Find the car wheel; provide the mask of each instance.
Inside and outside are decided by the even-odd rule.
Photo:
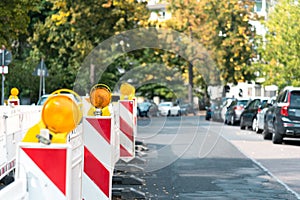
[[[272,135],[272,140],[273,144],[282,144],[283,140],[283,136],[279,133],[278,132],[275,123],[276,125],[275,121],[273,127],[274,125],[274,131]]]
[[[231,120],[231,125],[234,125],[235,123],[234,116],[231,116],[230,122]]]
[[[258,128],[257,129],[256,133],[258,133],[259,134],[263,132],[263,130]]]
[[[272,139],[272,135],[266,128],[262,133],[263,137],[265,140],[269,140]]]
[[[246,126],[244,125],[244,121],[243,117],[241,117],[240,122],[240,128],[241,130],[245,130]]]
[[[224,124],[228,124],[226,119],[225,117]]]
[[[264,124],[264,129],[262,133],[264,139],[267,140],[271,140],[272,139],[272,135],[269,131],[267,123],[268,123],[265,119]]]

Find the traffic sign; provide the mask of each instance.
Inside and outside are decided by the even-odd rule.
[[[12,59],[12,55],[11,52],[5,49],[0,49],[0,66],[7,66],[11,63]],[[4,55],[4,64],[3,61],[3,53]]]
[[[7,74],[8,72],[8,66],[0,66],[0,74]]]
[[[42,60],[35,69],[33,73],[34,76],[48,76],[48,70],[44,62]]]

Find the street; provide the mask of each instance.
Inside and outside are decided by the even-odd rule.
[[[220,199],[299,199],[300,189],[300,177],[299,173],[300,163],[300,141],[291,140],[282,145],[274,145],[271,141],[263,140],[262,136],[250,130],[242,130],[237,126],[229,126],[222,123],[206,121],[203,116],[189,116],[185,117],[172,117],[146,118],[138,120],[138,132],[137,139],[148,145],[149,150],[144,158],[148,161],[143,166],[145,172],[139,176],[145,180],[146,184],[140,189],[146,193],[148,199]]]

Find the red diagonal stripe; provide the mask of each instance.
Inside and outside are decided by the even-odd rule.
[[[111,119],[107,118],[109,119],[90,118],[86,118],[86,119],[97,131],[110,145],[111,133]]]
[[[33,161],[44,173],[59,189],[65,196],[66,194],[66,156],[67,152],[66,149],[57,149],[29,148],[25,148],[23,147],[22,149]]]
[[[121,103],[132,115],[133,111],[133,101],[121,101]]]
[[[84,171],[87,175],[98,187],[109,199],[110,183],[110,172],[103,166],[101,162],[99,162],[95,156],[85,147],[84,148]]]
[[[132,154],[127,151],[121,144],[120,147],[120,156],[125,157],[132,157]]]
[[[133,140],[133,127],[129,125],[128,124],[127,122],[120,117],[120,129],[132,142]]]

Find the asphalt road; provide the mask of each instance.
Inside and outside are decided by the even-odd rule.
[[[300,142],[296,141],[288,141],[283,145],[273,145],[271,141],[264,141],[260,135],[248,130],[241,131],[238,126],[230,126],[215,122],[205,121],[203,116],[190,116],[186,117],[163,117],[138,120],[138,132],[137,139],[144,142],[149,148],[144,158],[147,162],[140,166],[144,168],[144,172],[138,175],[145,180],[145,185],[138,189],[146,193],[147,199],[181,199],[185,200],[210,199],[299,199],[300,189],[300,177],[299,173],[300,165]]]

